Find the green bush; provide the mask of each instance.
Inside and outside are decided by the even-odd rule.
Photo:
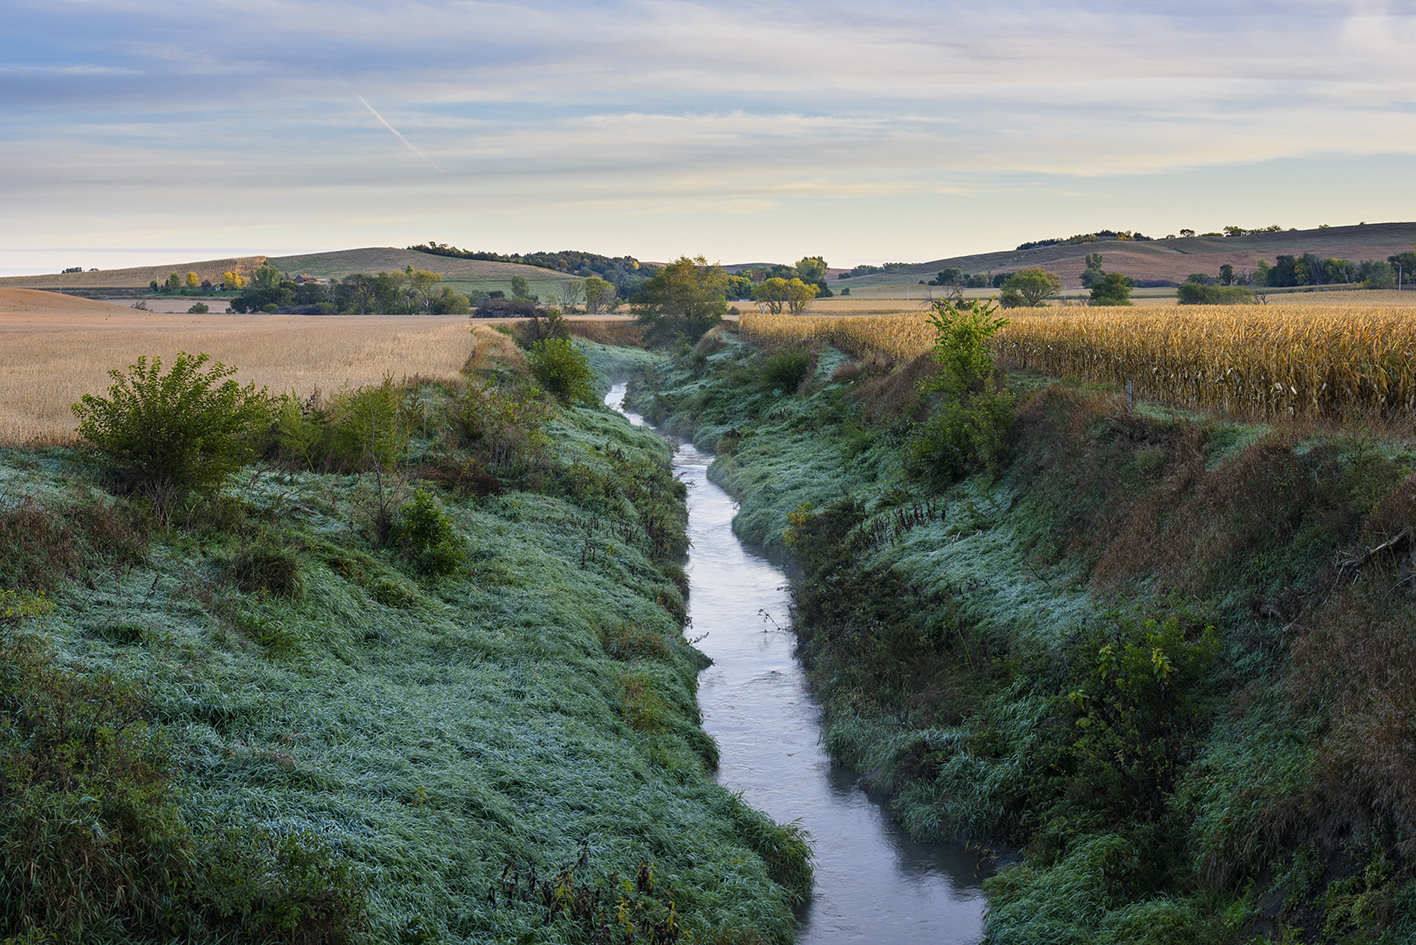
[[[414,491],[412,501],[401,508],[395,520],[391,536],[394,543],[413,559],[420,571],[431,576],[439,576],[453,573],[465,562],[467,555],[466,543],[456,532],[450,520],[431,495],[422,489]]]
[[[565,338],[545,338],[534,343],[527,356],[528,367],[539,384],[563,403],[593,404],[597,400],[593,384],[595,374],[583,352]]]
[[[210,310],[208,305],[203,302],[196,302],[188,310],[188,314],[207,314]]]
[[[810,371],[812,358],[810,350],[803,348],[793,348],[772,353],[764,359],[762,367],[762,382],[765,389],[795,392]]]
[[[1008,322],[995,314],[997,307],[986,303],[961,312],[950,301],[939,301],[930,319],[936,333],[932,356],[942,370],[918,385],[922,394],[944,394],[928,420],[915,428],[906,457],[913,475],[945,484],[979,469],[997,470],[1006,456],[1006,440],[1013,421],[1013,399],[1010,394],[994,390],[992,356],[986,341]]]
[[[271,405],[265,392],[229,379],[236,369],[217,362],[206,373],[201,370],[210,357],[204,353],[193,357],[182,351],[166,375],[161,374],[161,359],[140,357],[125,375],[117,369],[109,372],[115,383],[109,389],[107,398],[87,393],[72,409],[79,421],[77,432],[111,460],[125,469],[131,486],[158,496],[178,496],[194,491],[214,491],[239,467],[255,457],[256,434],[268,425]]]

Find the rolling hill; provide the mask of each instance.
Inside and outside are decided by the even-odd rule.
[[[1301,255],[1310,251],[1322,257],[1386,260],[1388,256],[1411,250],[1416,243],[1416,223],[1384,223],[1253,234],[1233,237],[1197,237],[1140,241],[1104,241],[1059,245],[943,258],[895,270],[840,281],[841,287],[887,285],[933,279],[942,268],[958,267],[969,273],[1000,273],[1038,266],[1060,275],[1071,284],[1077,284],[1089,253],[1102,253],[1105,271],[1118,271],[1138,280],[1171,280],[1182,283],[1190,273],[1216,274],[1225,262],[1240,270],[1252,269],[1260,257],[1272,263],[1278,254]]]

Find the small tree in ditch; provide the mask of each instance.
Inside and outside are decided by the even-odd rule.
[[[927,396],[941,395],[927,420],[916,426],[907,454],[911,470],[916,476],[942,484],[950,482],[981,469],[997,470],[1006,456],[1008,435],[1013,419],[1013,396],[995,389],[993,359],[986,342],[1008,321],[996,315],[997,305],[985,303],[963,311],[947,300],[935,301],[930,320],[936,332],[932,354],[941,371],[920,383],[920,391]]]
[[[108,373],[114,381],[106,397],[87,393],[72,408],[78,421],[77,433],[123,470],[128,487],[148,493],[164,511],[167,502],[194,492],[215,491],[241,466],[254,458],[257,436],[268,424],[272,410],[264,387],[258,392],[252,384],[243,388],[229,377],[237,371],[218,362],[203,372],[209,355],[180,353],[164,376],[161,359],[141,357],[125,373],[114,369]]]

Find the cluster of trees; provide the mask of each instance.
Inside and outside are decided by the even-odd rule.
[[[184,278],[177,272],[170,273],[166,281],[161,283],[156,280],[150,280],[149,285],[150,291],[157,292],[168,295],[177,294],[190,294],[197,291],[210,292],[215,289],[209,280],[201,280],[195,272],[189,271]]]
[[[1095,232],[1075,235],[1067,238],[1056,238],[1025,242],[1016,248],[1019,251],[1055,245],[1063,245],[1107,241],[1151,241],[1152,238],[1135,231],[1116,231],[1108,229],[1104,229]]]
[[[618,294],[626,295],[633,291],[654,272],[654,267],[642,263],[631,256],[613,257],[577,251],[541,252],[526,254],[501,254],[493,252],[463,250],[447,244],[431,242],[406,248],[413,251],[454,258],[511,263],[542,268],[573,275],[583,278],[597,277],[615,286]]]
[[[938,271],[937,278],[926,283],[931,286],[956,286],[962,288],[986,288],[990,286],[999,287],[1007,277],[1004,273],[995,277],[990,273],[967,273],[957,266]]]
[[[285,277],[276,267],[266,265],[255,271],[248,286],[230,301],[231,310],[236,313],[289,311],[307,314],[467,314],[472,306],[466,297],[441,284],[442,278],[439,273],[414,269],[411,265],[403,272],[353,275],[326,284],[313,281],[298,283]]]
[[[1039,267],[1030,267],[1005,276],[1000,286],[999,303],[1005,308],[1040,306],[1060,292],[1062,286],[1060,278],[1055,274]],[[1123,274],[1115,272],[1107,273],[1102,270],[1102,256],[1098,253],[1087,256],[1087,268],[1082,281],[1090,290],[1090,304],[1102,306],[1129,305],[1134,282]]]
[[[1186,283],[1204,286],[1294,287],[1343,284],[1375,289],[1392,288],[1407,281],[1409,274],[1416,270],[1416,250],[1388,256],[1387,260],[1365,260],[1358,262],[1348,259],[1317,256],[1311,252],[1300,255],[1278,255],[1273,265],[1260,258],[1253,270],[1237,270],[1230,264],[1221,265],[1219,274],[1191,273]]]
[[[818,285],[810,284],[797,277],[787,280],[780,277],[773,277],[755,286],[752,293],[753,300],[765,305],[773,314],[780,314],[784,306],[793,314],[799,314],[811,300],[818,295]]]
[[[788,282],[799,280],[806,285],[814,287],[815,291],[812,297],[829,297],[833,294],[826,282],[828,265],[822,256],[809,256],[798,260],[794,265],[776,264],[746,268],[733,275],[727,275],[727,294],[730,298],[759,300],[758,287],[771,280],[781,280]]]
[[[902,262],[888,262],[878,266],[863,264],[855,266],[848,272],[838,273],[838,280],[859,276],[885,272],[891,272],[907,268],[914,264]]]

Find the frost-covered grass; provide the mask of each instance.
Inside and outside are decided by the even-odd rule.
[[[105,673],[139,688],[173,748],[170,782],[182,821],[200,850],[252,829],[293,842],[347,881],[363,913],[319,941],[439,942],[575,940],[597,921],[616,927],[615,902],[642,931],[670,914],[698,940],[792,940],[792,912],[810,868],[795,833],[768,822],[711,780],[717,747],[699,727],[695,677],[704,659],[682,639],[682,571],[664,534],[682,528],[682,492],[673,492],[666,444],[603,408],[563,408],[548,428],[548,451],[501,494],[475,498],[410,480],[408,470],[384,477],[383,489],[428,489],[464,544],[464,562],[445,577],[430,577],[395,547],[378,547],[372,525],[380,490],[373,474],[326,474],[256,466],[215,500],[175,516],[167,529],[148,525],[133,554],[117,555],[57,532],[38,536],[24,561],[7,549],[3,577],[9,586],[45,588],[52,607],[12,631],[43,642],[75,678]],[[74,453],[59,451],[0,454],[1,516],[23,505],[54,519],[88,522],[90,506],[141,520],[143,506],[97,490]],[[600,897],[603,908],[594,921],[536,905],[557,889]],[[643,364],[644,356],[597,352],[592,360],[606,373]],[[123,934],[144,941],[160,931],[140,925]],[[764,858],[766,836],[786,850]],[[527,893],[532,868],[545,885]],[[508,902],[508,875],[521,882]]]

